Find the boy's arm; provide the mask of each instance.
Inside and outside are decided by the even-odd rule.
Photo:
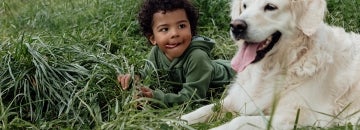
[[[200,99],[205,98],[213,75],[212,76],[214,67],[212,66],[210,57],[208,56],[206,52],[199,50],[195,50],[184,65],[186,81],[186,83],[183,83],[182,87],[184,87],[177,93],[165,93],[159,90],[154,90],[153,93],[154,98],[162,101],[166,104],[180,104],[187,101],[191,99]]]

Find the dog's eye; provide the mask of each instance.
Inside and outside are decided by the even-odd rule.
[[[266,11],[270,11],[278,9],[277,6],[276,6],[272,4],[267,4],[264,9]]]
[[[246,9],[247,5],[245,4],[244,3],[243,8]]]

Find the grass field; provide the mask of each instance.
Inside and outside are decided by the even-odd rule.
[[[0,129],[124,129],[132,130],[143,129],[207,129],[222,123],[232,117],[207,123],[189,126],[185,125],[169,126],[165,122],[171,120],[176,122],[175,117],[190,110],[186,104],[164,109],[155,109],[146,105],[144,110],[138,110],[135,104],[146,102],[146,99],[132,99],[135,90],[127,91],[120,90],[115,75],[122,73],[133,73],[142,66],[150,47],[140,34],[136,19],[136,14],[140,0],[134,0],[4,0],[0,0],[0,112]],[[213,38],[217,42],[216,48],[212,53],[214,58],[230,59],[236,49],[229,37],[228,0],[194,0],[200,11],[201,17],[198,30],[199,34]],[[344,27],[348,31],[360,32],[360,2],[356,0],[328,0],[328,14],[326,19],[329,24]],[[336,127],[332,129],[350,129],[347,127]],[[310,127],[304,129],[318,129]]]

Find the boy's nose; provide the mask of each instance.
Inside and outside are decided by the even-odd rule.
[[[179,30],[177,29],[172,29],[171,32],[171,38],[178,37],[179,35]]]

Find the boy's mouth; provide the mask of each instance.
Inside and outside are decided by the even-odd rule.
[[[172,43],[165,45],[166,48],[171,49],[176,47],[182,43],[178,42],[176,43]]]

